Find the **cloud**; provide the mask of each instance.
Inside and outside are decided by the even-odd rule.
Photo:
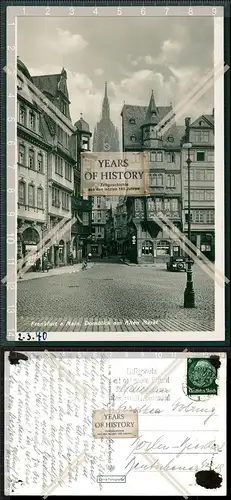
[[[179,55],[182,49],[182,45],[177,41],[176,41],[169,39],[164,41],[162,46],[161,49],[161,54],[163,58],[166,62],[170,62],[172,58]]]
[[[130,54],[128,60],[132,66],[137,66],[144,63],[151,66],[157,64],[159,65],[173,63],[179,56],[182,50],[182,44],[176,40],[170,39],[166,39],[162,44],[158,56],[154,56],[148,55],[140,56],[135,59],[134,60]]]
[[[104,71],[103,69],[99,68],[98,68],[94,70],[94,74],[97,76],[99,76],[103,75]]]
[[[72,53],[76,51],[81,51],[85,49],[88,45],[87,41],[84,39],[82,35],[78,34],[71,34],[70,31],[57,28],[57,37],[55,40],[51,40],[49,44],[52,49],[58,50],[61,54],[66,55]]]

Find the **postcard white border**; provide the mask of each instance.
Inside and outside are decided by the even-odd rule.
[[[76,332],[49,332],[46,340],[54,342],[63,341],[122,341],[158,341],[187,342],[196,341],[200,342],[211,341],[225,341],[225,284],[223,288],[215,283],[215,331],[165,332]],[[215,267],[224,274],[224,182],[224,75],[222,74],[219,79],[214,81],[215,134],[215,248]],[[7,235],[12,234],[9,229],[10,220],[9,209],[17,214],[17,197],[13,202],[8,189],[14,189],[17,196],[17,146],[14,152],[8,141],[17,142],[17,77],[13,78],[11,72],[7,71],[7,93],[12,92],[12,86],[16,95],[15,104],[15,124],[8,123],[7,134]],[[15,72],[17,73],[17,15],[27,15],[46,16],[49,8],[49,17],[60,15],[70,16],[70,7],[7,7],[7,46],[14,43],[15,49],[12,60],[12,51],[7,50],[7,66],[12,67],[14,61]],[[7,341],[17,341],[17,326],[16,321],[17,305],[17,217],[15,217],[14,225],[15,235],[15,245],[7,244],[7,276],[15,276],[14,290],[9,288],[9,280],[7,284]],[[223,17],[216,17],[212,12],[212,7],[204,7],[203,15],[213,15],[214,19],[214,65],[224,61],[224,8],[220,7],[216,9],[216,14]],[[93,15],[93,9],[87,6],[85,14],[77,8],[74,15]],[[15,176],[12,175],[12,171],[8,166],[14,153],[15,169]],[[130,7],[130,15],[138,15],[138,11],[134,12],[135,7]],[[9,116],[9,99],[7,99],[7,119]],[[183,16],[186,6],[180,8]],[[15,28],[9,26],[14,20]],[[173,6],[172,8],[168,15],[173,15]],[[155,15],[154,11],[149,10],[150,15]],[[116,12],[109,12],[116,17]],[[11,261],[15,258],[15,266]],[[125,14],[128,15],[128,9]]]

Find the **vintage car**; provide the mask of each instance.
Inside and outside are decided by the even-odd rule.
[[[183,257],[170,257],[170,259],[167,263],[167,270],[170,271],[187,271],[187,259]]]

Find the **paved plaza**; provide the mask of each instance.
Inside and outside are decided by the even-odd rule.
[[[164,266],[155,267],[149,266],[129,266],[119,261],[106,261],[91,263],[87,271],[82,271],[81,265],[53,271],[44,275],[39,274],[25,275],[23,279],[18,281],[18,332],[35,331],[42,328],[47,331],[178,331],[214,330],[214,282],[195,263],[193,273],[197,307],[193,309],[183,309],[183,298],[186,281],[186,273],[175,273],[167,272]]]

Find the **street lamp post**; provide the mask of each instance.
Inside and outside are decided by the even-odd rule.
[[[189,255],[188,257],[187,268],[187,280],[186,287],[184,293],[184,308],[194,308],[195,306],[195,294],[193,285],[192,262],[192,261]],[[188,143],[184,145],[184,149],[187,149],[188,153],[188,156],[186,162],[187,162],[188,172],[188,240],[191,241],[191,204],[190,181],[190,167],[191,163],[190,152],[192,145],[191,143]]]

